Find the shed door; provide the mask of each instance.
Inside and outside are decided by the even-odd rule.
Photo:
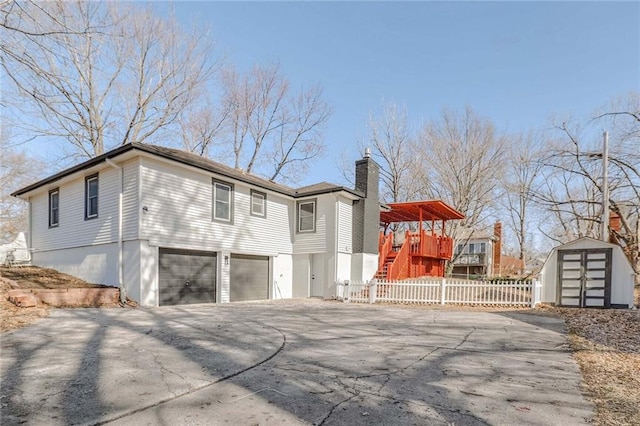
[[[212,303],[216,301],[216,253],[191,251],[161,248],[159,252],[159,305],[172,305],[202,303]]]
[[[230,273],[230,302],[242,301],[263,300],[269,299],[269,258],[265,256],[252,256],[236,254],[231,254]]]
[[[612,248],[600,249],[558,250],[558,292],[557,301],[559,306],[574,307],[610,307]]]

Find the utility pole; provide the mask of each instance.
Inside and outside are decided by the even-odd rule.
[[[609,136],[607,131],[603,131],[604,142],[603,147],[603,171],[602,194],[603,199],[602,204],[603,211],[602,213],[601,234],[601,238],[604,242],[608,242],[609,238],[609,194],[608,171],[608,148]]]

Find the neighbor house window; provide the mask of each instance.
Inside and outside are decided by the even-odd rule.
[[[49,227],[55,227],[59,225],[59,189],[50,190],[49,195]]]
[[[297,231],[301,233],[308,232],[315,232],[316,212],[316,200],[310,201],[304,201],[298,202],[297,209],[298,220],[297,223]]]
[[[250,210],[250,214],[254,216],[266,217],[266,194],[255,190],[251,190],[250,193],[251,205]]]
[[[219,181],[213,180],[213,220],[232,223],[233,219],[233,185],[231,184]]]
[[[480,243],[480,253],[486,253],[486,243]]]
[[[98,194],[99,184],[98,175],[94,175],[85,178],[85,219],[89,219],[98,217]]]

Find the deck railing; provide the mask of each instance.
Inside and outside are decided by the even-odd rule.
[[[432,278],[434,279],[399,281],[375,280],[368,282],[359,282],[337,283],[337,299],[352,303],[402,303],[475,305],[498,306],[514,306],[533,307],[541,301],[541,286],[539,281],[535,280],[487,282],[446,278]]]
[[[384,235],[384,233],[380,231],[379,242],[379,260],[378,271],[382,270],[387,258],[388,254],[392,251],[393,247],[392,248],[393,242],[393,234]]]

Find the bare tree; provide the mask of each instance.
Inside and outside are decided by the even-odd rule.
[[[440,199],[452,205],[466,216],[462,221],[451,221],[449,234],[456,239],[464,228],[472,229],[480,227],[495,204],[496,196],[502,176],[506,139],[498,134],[490,121],[477,115],[471,108],[467,107],[462,111],[444,110],[440,118],[427,123],[422,133],[415,151],[420,167],[423,190],[430,198]]]
[[[107,149],[134,141],[149,141],[174,124],[180,114],[194,99],[199,89],[215,72],[215,63],[210,60],[212,49],[205,30],[195,29],[189,33],[184,32],[173,18],[164,19],[153,14],[150,8],[112,3],[78,1],[70,2],[57,0],[52,2],[14,2],[3,8],[2,45],[2,66],[16,90],[15,105],[25,119],[22,125],[24,132],[31,137],[43,136],[68,142],[73,154],[85,157],[99,155]]]
[[[542,142],[540,134],[531,131],[509,137],[509,143],[506,153],[506,166],[503,180],[504,192],[503,202],[507,210],[509,226],[516,237],[518,248],[518,256],[525,268],[529,249],[529,239],[533,193],[540,185],[539,178],[542,167],[541,156]]]
[[[312,160],[322,154],[325,148],[323,137],[326,123],[331,113],[331,109],[323,98],[323,91],[318,85],[292,93],[288,79],[281,72],[277,64],[265,66],[255,66],[248,74],[241,74],[232,69],[225,70],[222,81],[223,88],[222,109],[225,113],[224,133],[225,147],[231,150],[234,166],[243,169],[249,173],[260,174],[271,180],[280,180],[291,181],[300,176]],[[217,154],[222,157],[227,153],[222,148]]]
[[[597,114],[596,118],[581,124],[564,122],[556,127],[561,138],[550,148],[544,162],[544,186],[535,192],[535,201],[550,211],[555,225],[548,234],[558,242],[565,242],[578,237],[586,236],[600,238],[602,214],[602,162],[603,158],[601,128],[605,126],[611,129],[609,160],[609,207],[619,216],[621,227],[619,231],[610,228],[610,234],[620,244],[631,261],[636,273],[640,273],[640,258],[638,246],[638,232],[640,211],[640,123],[637,119],[640,114],[640,95],[632,94],[625,98],[625,105],[610,106],[615,113]]]
[[[416,197],[413,186],[414,181],[410,175],[413,168],[413,149],[415,137],[410,128],[408,121],[408,115],[405,107],[401,108],[394,104],[390,103],[383,106],[381,114],[377,116],[370,114],[368,125],[369,132],[367,142],[359,141],[361,151],[368,147],[372,148],[372,154],[381,167],[381,198],[387,202],[394,202],[407,201]]]
[[[0,136],[0,176],[0,244],[13,241],[19,232],[27,230],[27,203],[10,195],[12,191],[35,180],[44,168],[40,161],[29,156],[24,152],[10,145],[4,129]]]

